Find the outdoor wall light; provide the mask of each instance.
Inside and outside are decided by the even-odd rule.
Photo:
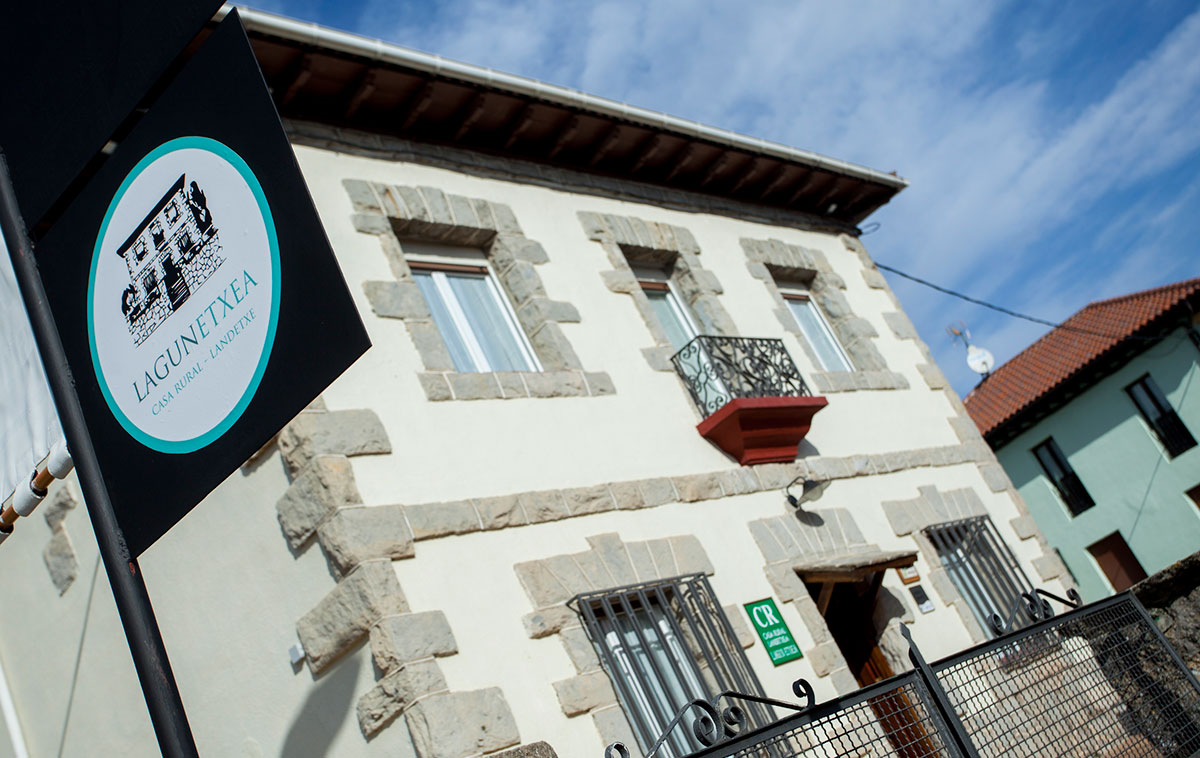
[[[818,481],[799,476],[790,482],[785,488],[786,501],[793,507],[798,509],[802,503],[818,500],[830,483],[830,480]],[[801,492],[798,496],[792,494],[791,490],[794,485],[802,481]]]

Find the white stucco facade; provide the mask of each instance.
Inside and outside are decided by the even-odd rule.
[[[927,658],[941,657],[987,638],[924,530],[945,522],[987,516],[1029,583],[1062,593],[1064,572],[855,235],[799,214],[773,223],[695,206],[680,192],[668,207],[555,178],[532,182],[494,158],[484,171],[440,154],[396,159],[375,136],[292,122],[297,158],[373,347],[302,416],[141,557],[141,564],[200,752],[220,756],[469,756],[545,739],[563,755],[601,755],[608,740],[628,737],[621,704],[602,682],[620,674],[595,665],[575,644],[584,632],[567,605],[567,580],[547,568],[553,560],[615,545],[630,555],[667,539],[677,573],[704,573],[735,630],[750,631],[743,604],[773,598],[804,657],[775,667],[754,635],[740,637],[748,663],[766,695],[787,698],[794,679],[807,678],[823,700],[859,686],[803,579],[805,562],[820,556],[916,553],[915,565],[933,608],[922,614],[895,569],[884,569],[872,636],[898,670],[904,665],[896,625],[907,622]],[[0,621],[0,656],[31,755],[155,755],[158,751],[78,489],[69,479],[52,496],[57,520],[28,519],[0,551],[0,575],[11,578]],[[814,393],[828,398],[793,461],[743,466],[697,432],[700,415],[679,377],[647,353],[665,349],[624,283],[629,257],[688,262],[700,308],[716,308],[725,335],[779,339]],[[491,377],[479,400],[435,396],[463,376],[431,362],[420,301],[397,305],[378,294],[412,284],[402,259],[406,240],[479,233],[481,258],[500,239],[541,248],[512,264],[534,272],[546,306],[565,316],[545,319],[563,338],[552,351],[530,335],[560,386],[536,391],[537,376]],[[781,302],[772,278],[782,269],[807,272],[826,317],[856,336],[855,372],[825,373]],[[413,642],[414,658],[394,652],[388,624],[420,615],[448,634]],[[807,478],[831,483],[800,519],[785,500],[784,485]],[[495,214],[494,223],[438,214],[435,197],[465,198]],[[622,585],[616,567],[572,558],[593,590]],[[623,243],[617,226],[668,230],[678,246]],[[424,210],[388,206],[388,190],[426,201]],[[506,283],[513,310],[524,315],[528,300]],[[505,380],[543,397],[508,397]],[[308,659],[293,666],[287,648],[301,642]],[[552,516],[532,507],[545,500]]]

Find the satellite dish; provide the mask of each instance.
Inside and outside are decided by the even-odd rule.
[[[979,347],[975,345],[968,345],[967,352],[967,363],[970,369],[975,372],[984,376],[988,376],[994,366],[994,357],[987,349]]]

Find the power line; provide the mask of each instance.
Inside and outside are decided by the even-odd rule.
[[[940,292],[1012,317],[1055,328],[1087,335],[1113,339],[1131,339],[1149,341],[1158,341],[1163,335],[1152,337],[1129,335],[1109,334],[1067,325],[1022,313],[978,299],[944,287],[881,263],[875,262],[876,267]]]

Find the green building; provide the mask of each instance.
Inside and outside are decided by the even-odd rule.
[[[1086,600],[1094,600],[1120,590],[1200,549],[1200,388],[1200,279],[1194,279],[1090,304],[988,376],[965,398],[965,405],[1051,545],[1059,551]]]

